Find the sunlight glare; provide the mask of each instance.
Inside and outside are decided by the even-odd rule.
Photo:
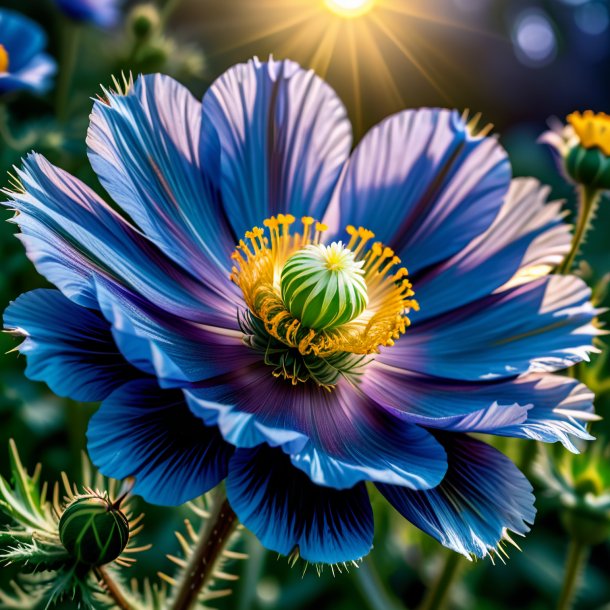
[[[325,4],[331,11],[340,16],[346,18],[354,18],[367,14],[373,7],[376,0],[325,0]]]

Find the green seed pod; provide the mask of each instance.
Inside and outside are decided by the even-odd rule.
[[[570,149],[565,158],[565,167],[568,174],[576,183],[581,184],[596,190],[605,190],[610,189],[610,158],[600,149],[596,147],[590,148],[586,148],[580,145],[577,145]]]
[[[281,275],[281,294],[285,305],[294,317],[298,319],[304,327],[316,330],[330,329],[349,322],[363,312],[368,303],[367,288],[364,278],[363,261],[355,261],[354,254],[340,243],[334,242],[329,246],[310,244],[290,257],[284,265]]]
[[[110,562],[119,557],[126,546],[129,538],[129,523],[124,514],[107,499],[96,495],[91,494],[76,499],[67,506],[60,519],[59,530],[61,542],[70,554],[80,563],[91,566],[99,566]]]

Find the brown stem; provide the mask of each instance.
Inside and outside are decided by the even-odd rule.
[[[99,567],[94,570],[97,576],[104,585],[107,592],[121,610],[134,610],[134,608],[130,602],[126,599],[121,589],[120,588],[104,567]]]
[[[224,548],[238,524],[238,519],[229,504],[223,492],[218,492],[210,510],[210,515],[202,529],[198,540],[170,605],[170,610],[189,610],[195,606],[200,592],[210,579],[213,573],[214,568]]]

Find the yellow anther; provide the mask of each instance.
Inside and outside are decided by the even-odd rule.
[[[305,226],[307,226],[312,225],[315,221],[313,217],[309,216],[303,216],[301,219],[302,224]]]
[[[328,226],[322,223],[318,222],[317,222],[315,227],[316,229],[316,231],[323,232],[328,230]]]

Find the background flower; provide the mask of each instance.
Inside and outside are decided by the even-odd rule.
[[[104,28],[111,27],[117,23],[120,15],[119,5],[121,0],[55,0],[57,5],[67,16],[76,21],[80,22],[91,23]]]
[[[42,93],[48,90],[52,83],[52,78],[56,71],[56,62],[44,52],[47,42],[47,36],[41,27],[33,21],[16,12],[5,9],[0,9],[0,93],[5,93],[22,90]]]

